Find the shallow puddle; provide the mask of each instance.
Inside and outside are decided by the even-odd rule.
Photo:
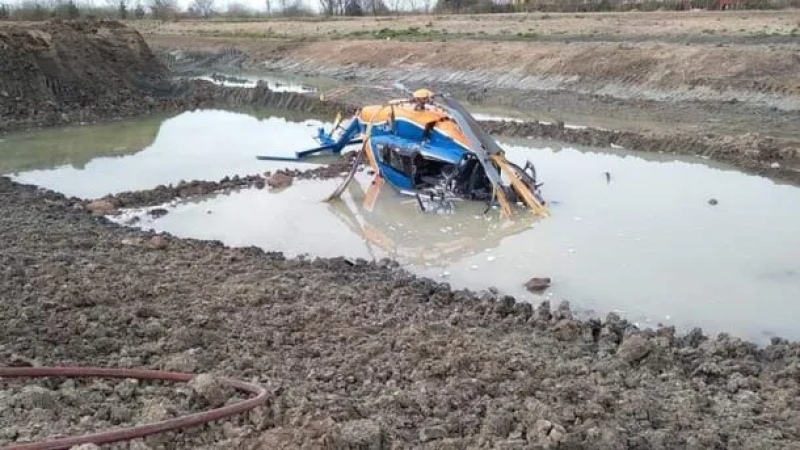
[[[270,90],[277,92],[293,92],[300,93],[315,92],[314,88],[304,83],[300,80],[274,76],[256,75],[248,73],[210,73],[202,76],[194,77],[197,79],[209,81],[222,86],[231,87],[235,87],[254,88],[260,82],[266,84]]]
[[[255,245],[293,255],[346,256],[370,259],[391,256],[416,273],[477,290],[494,286],[504,293],[535,302],[549,298],[555,305],[565,298],[587,315],[617,311],[642,326],[673,324],[683,330],[698,325],[711,332],[729,331],[762,342],[771,335],[800,338],[796,317],[800,317],[800,269],[800,210],[800,188],[777,185],[765,179],[694,163],[651,160],[623,154],[593,153],[570,148],[549,147],[536,149],[506,145],[510,158],[518,162],[532,159],[544,184],[544,194],[551,203],[552,217],[541,220],[525,216],[507,222],[495,214],[483,215],[484,204],[460,202],[453,214],[423,214],[414,200],[399,196],[385,185],[371,212],[362,203],[371,178],[362,173],[340,202],[329,204],[320,201],[335,188],[339,180],[300,181],[280,192],[250,190],[177,205],[168,215],[156,220],[147,217],[138,225],[183,236],[219,240],[231,245]],[[530,277],[551,277],[554,285],[542,295],[530,294],[522,286]]]
[[[800,340],[800,302],[800,224],[800,189],[694,159],[612,150],[580,149],[532,140],[502,141],[511,159],[521,164],[529,158],[535,165],[553,216],[541,220],[525,215],[508,222],[493,213],[483,216],[484,204],[460,202],[453,214],[423,214],[414,199],[399,196],[386,184],[370,212],[362,203],[371,177],[361,172],[339,203],[321,202],[341,180],[298,181],[282,191],[247,190],[179,203],[157,220],[143,213],[137,226],[166,231],[181,236],[219,240],[231,245],[256,245],[293,255],[346,256],[370,259],[390,256],[417,273],[473,289],[499,288],[499,292],[537,303],[548,298],[555,305],[564,299],[587,314],[617,311],[644,327],[670,323],[684,329],[698,325],[711,332],[727,331],[763,343],[771,334]],[[0,159],[6,172],[35,166],[37,170],[18,171],[14,178],[74,195],[88,197],[193,179],[217,180],[227,175],[256,173],[283,167],[308,167],[308,164],[256,161],[256,154],[285,155],[318,145],[312,138],[321,122],[220,111],[197,111],[166,119],[117,124],[106,129],[87,127],[27,136],[8,136],[0,145]],[[523,286],[530,277],[552,277],[553,285],[542,295],[528,293]]]
[[[183,113],[173,117],[69,128],[8,136],[0,145],[0,167],[16,181],[38,185],[70,195],[86,198],[96,198],[111,193],[152,188],[160,184],[175,184],[182,180],[218,180],[226,176],[255,174],[280,168],[308,168],[317,164],[307,163],[260,161],[255,156],[264,154],[292,157],[296,151],[319,146],[313,138],[319,125],[330,129],[330,123],[313,120],[287,119],[264,112],[262,116],[219,110],[202,110]]]

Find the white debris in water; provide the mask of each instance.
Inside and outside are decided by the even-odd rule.
[[[576,251],[576,249],[572,248],[568,248],[567,251],[569,253],[575,253]]]
[[[624,147],[613,143],[610,144],[611,148],[620,149],[624,149]]]
[[[774,169],[777,169],[781,167],[779,163],[777,162],[772,162],[774,163],[770,164],[770,167]]]
[[[479,268],[479,266],[475,265],[471,265],[470,268],[471,270],[475,270]]]
[[[574,217],[574,221],[581,221],[584,220],[580,217]]]
[[[496,258],[493,256],[489,256],[488,258],[487,256],[487,261],[489,262],[493,262]]]
[[[665,318],[667,321],[671,320],[671,315],[666,315]]]
[[[450,275],[450,273],[446,271],[440,274],[441,279],[442,278],[448,278]]]

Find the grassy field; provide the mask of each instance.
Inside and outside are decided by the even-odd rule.
[[[745,39],[762,39],[766,37],[796,37],[800,42],[800,11],[795,10],[779,11],[708,11],[628,13],[535,13],[472,15],[433,15],[351,18],[244,21],[186,21],[170,22],[136,21],[130,23],[145,34],[232,37],[267,37],[291,39],[354,39],[371,38],[418,39],[469,38],[516,39],[565,39],[569,38],[596,39],[659,40],[692,39],[707,40],[714,37],[723,37]]]

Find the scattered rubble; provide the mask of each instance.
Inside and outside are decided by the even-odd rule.
[[[549,278],[534,277],[529,280],[525,285],[526,289],[531,292],[538,293],[542,292],[547,289],[550,285],[552,280]]]

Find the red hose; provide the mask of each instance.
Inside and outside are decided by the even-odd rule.
[[[223,378],[221,383],[237,390],[255,395],[255,397],[216,409],[143,425],[106,431],[83,435],[9,446],[0,448],[0,450],[33,450],[68,449],[73,446],[89,443],[93,443],[97,445],[135,439],[158,433],[192,427],[248,411],[264,403],[267,398],[267,391],[261,386],[233,379]],[[188,382],[195,376],[194,374],[141,369],[118,369],[87,367],[0,367],[0,377],[18,378],[23,377],[93,377]]]

